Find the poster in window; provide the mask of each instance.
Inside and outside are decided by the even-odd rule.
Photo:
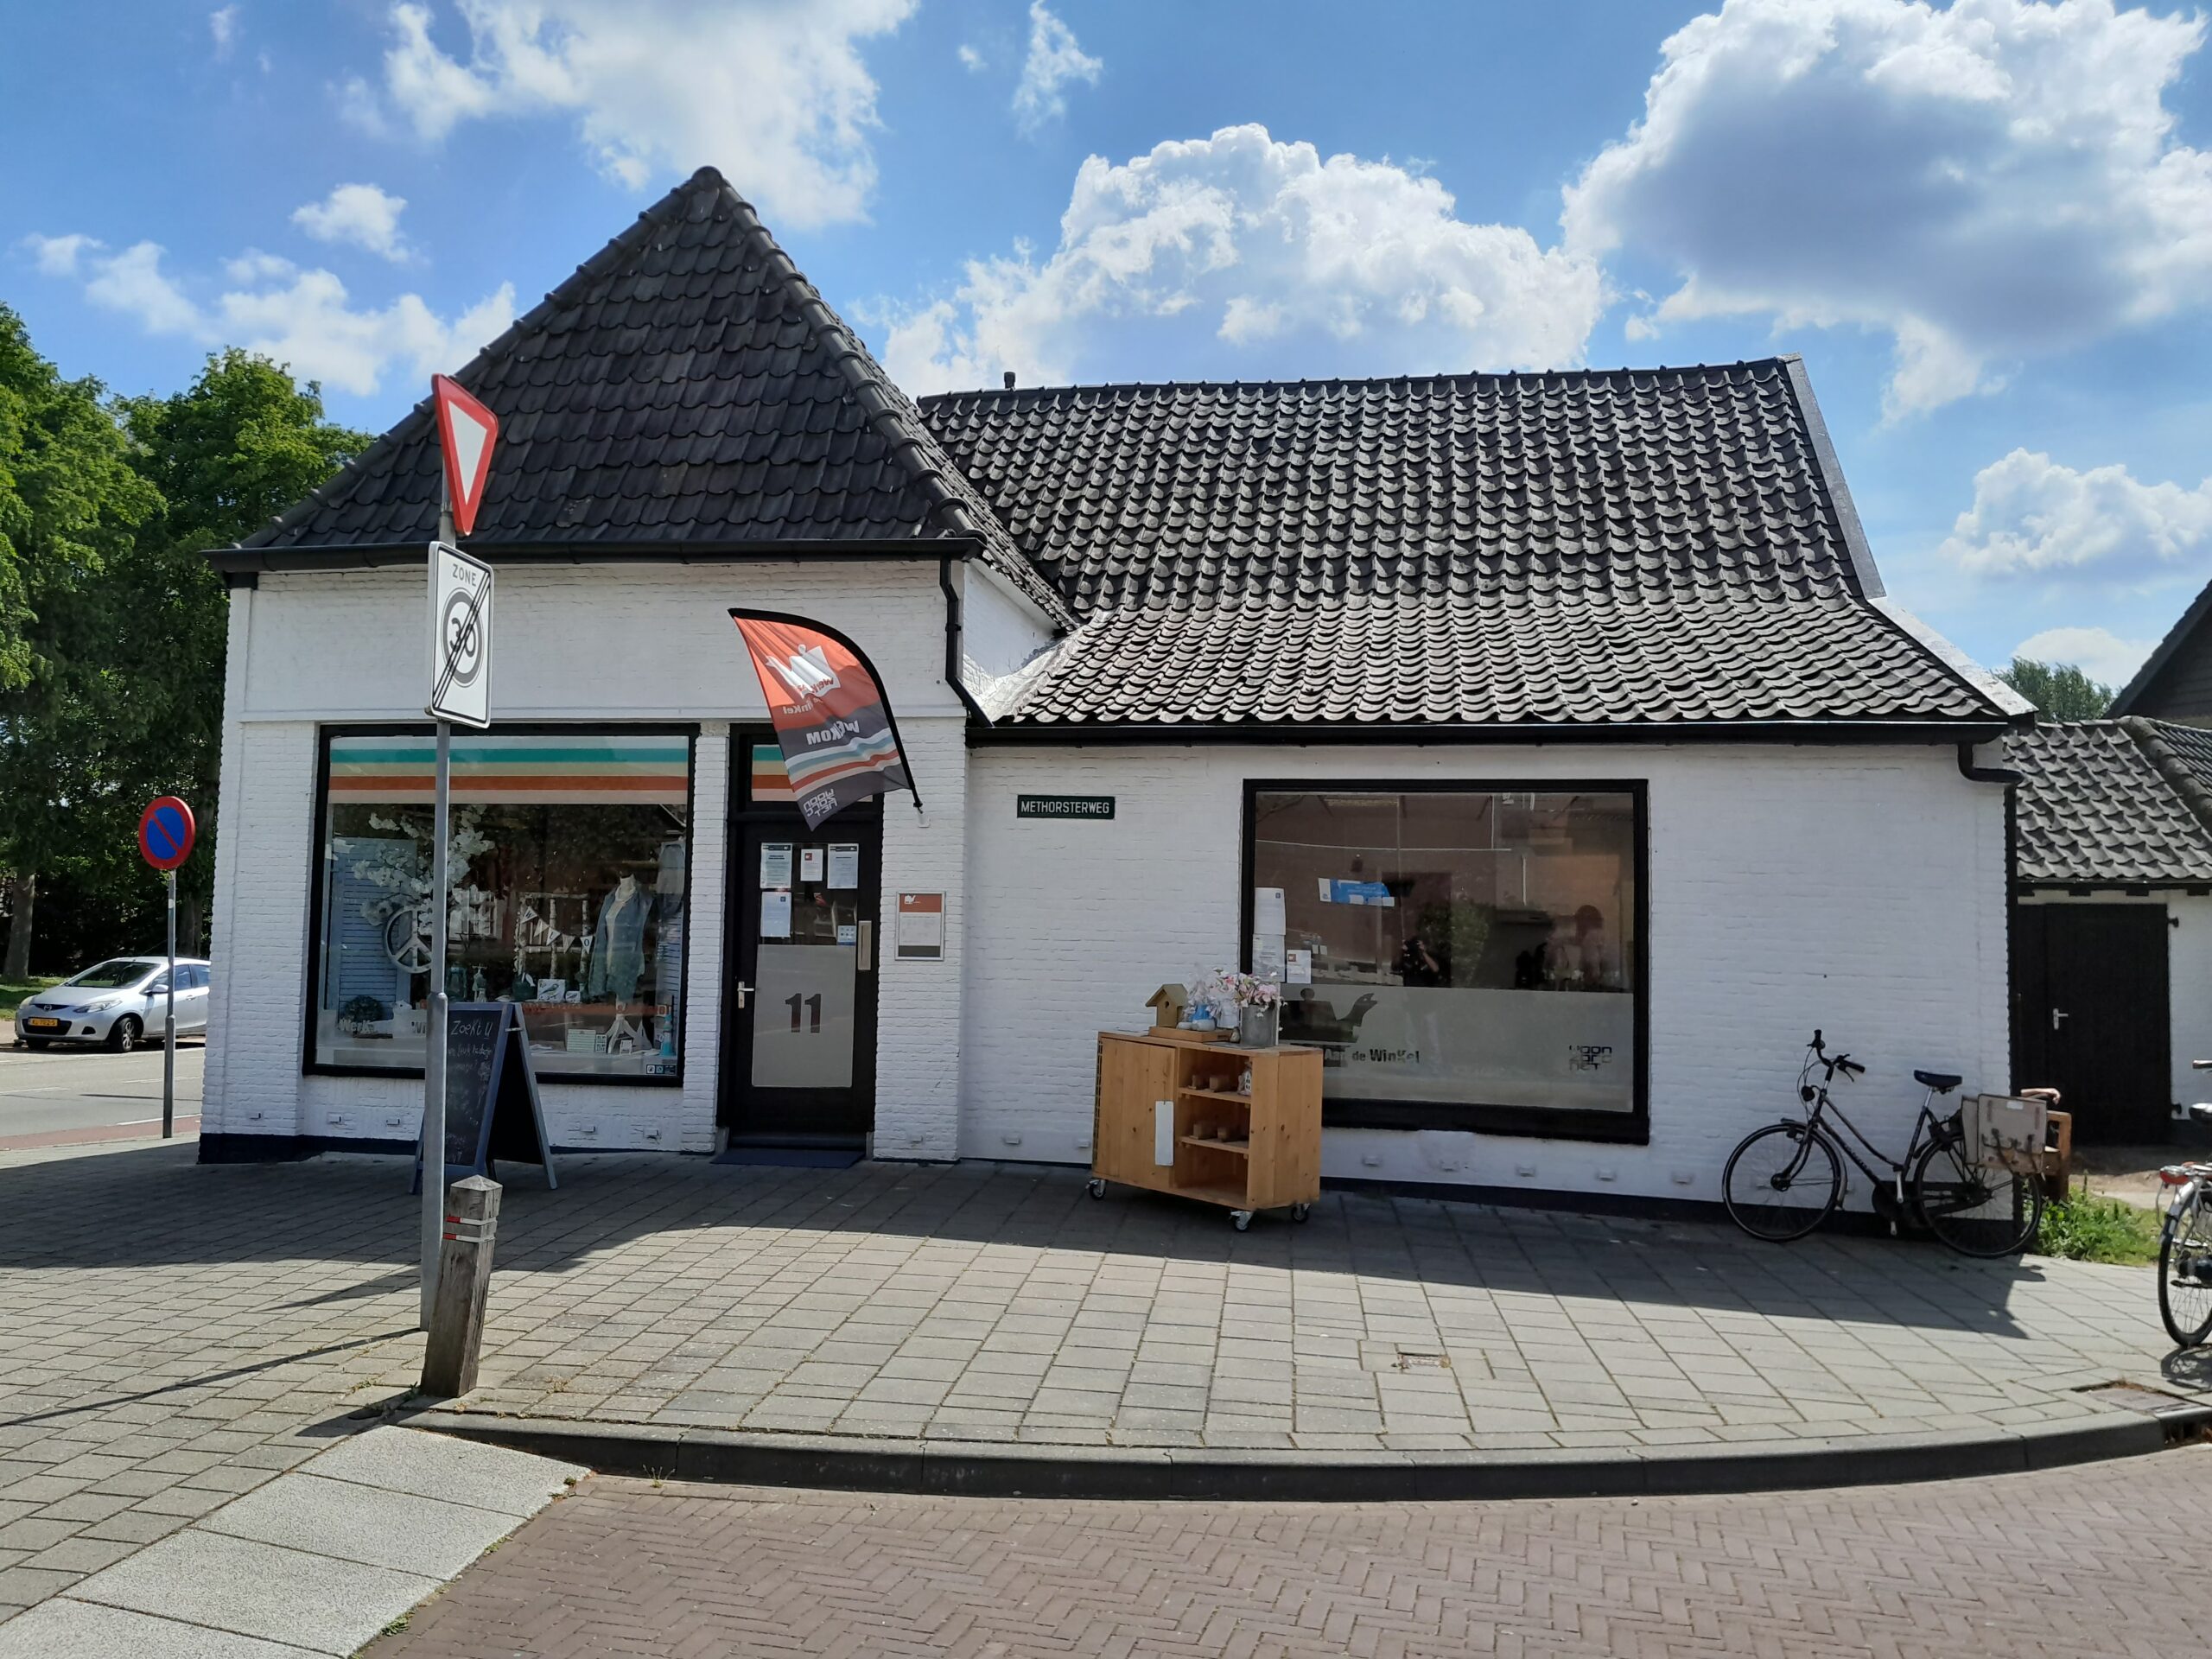
[[[784,939],[791,937],[792,895],[787,889],[762,892],[760,903],[760,934],[761,938]]]
[[[761,846],[760,886],[764,889],[791,887],[792,881],[793,862],[793,844],[769,842]]]
[[[809,846],[801,849],[799,877],[802,881],[817,883],[824,880],[824,849],[819,846]]]
[[[857,843],[830,843],[827,850],[828,886],[834,889],[852,889],[859,887],[860,848]]]

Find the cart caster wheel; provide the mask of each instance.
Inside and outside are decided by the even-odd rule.
[[[1311,1212],[1310,1203],[1300,1202],[1293,1205],[1291,1208],[1291,1214],[1294,1221],[1301,1224],[1306,1221]]]
[[[1104,1179],[1093,1178],[1086,1182],[1086,1190],[1090,1197],[1095,1199],[1103,1199],[1108,1188]]]
[[[1231,1212],[1231,1221],[1236,1230],[1242,1232],[1248,1230],[1253,1217],[1253,1212],[1249,1211],[1239,1210]]]

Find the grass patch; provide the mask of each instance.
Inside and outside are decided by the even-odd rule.
[[[21,1001],[61,982],[58,977],[35,977],[21,981],[0,979],[0,1018],[12,1019]]]
[[[2066,1200],[2046,1206],[2034,1252],[2063,1259],[2119,1265],[2140,1265],[2156,1261],[2158,1250],[2160,1218],[2157,1213],[2114,1198],[2101,1197],[2082,1187]]]

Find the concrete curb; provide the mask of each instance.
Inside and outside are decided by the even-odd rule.
[[[608,1473],[719,1483],[946,1496],[1170,1501],[1372,1502],[1719,1495],[1865,1484],[1903,1484],[2032,1471],[2155,1452],[2212,1425],[2212,1407],[2192,1407],[2153,1416],[2114,1411],[2071,1421],[1962,1435],[1861,1436],[1776,1443],[1611,1451],[1422,1452],[1348,1455],[1265,1450],[1022,1446],[997,1443],[897,1440],[615,1424],[435,1410],[404,1414],[394,1420],[420,1429],[522,1450]]]

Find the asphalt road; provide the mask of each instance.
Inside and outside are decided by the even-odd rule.
[[[0,1045],[0,1147],[29,1136],[48,1136],[80,1130],[105,1138],[120,1126],[141,1126],[157,1135],[162,1114],[162,1054],[157,1046],[121,1056],[98,1050],[55,1049],[36,1053]],[[179,1117],[196,1117],[200,1109],[205,1042],[195,1037],[180,1039],[176,1066],[176,1111]]]

